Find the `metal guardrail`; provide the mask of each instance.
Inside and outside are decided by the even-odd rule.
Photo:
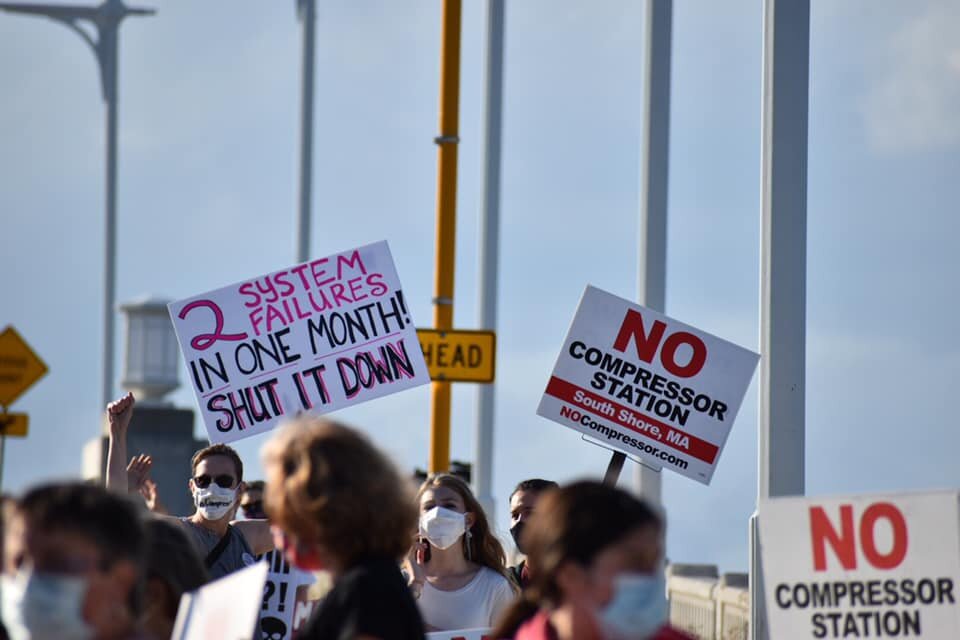
[[[745,574],[728,574],[718,577],[716,567],[709,565],[669,565],[667,572],[667,592],[671,624],[701,640],[746,640],[749,635],[749,593]]]

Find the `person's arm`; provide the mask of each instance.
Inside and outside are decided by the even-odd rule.
[[[248,544],[255,555],[260,555],[274,549],[275,547],[270,527],[269,521],[264,519],[257,519],[253,520],[242,520],[230,522],[245,538]]]
[[[135,400],[132,392],[117,400],[108,404],[106,409],[109,423],[109,437],[107,461],[106,489],[126,494],[128,490],[127,463],[127,433],[133,411]]]

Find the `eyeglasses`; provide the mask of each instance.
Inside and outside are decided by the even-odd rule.
[[[199,488],[204,489],[210,485],[211,481],[218,485],[219,487],[227,489],[232,488],[235,483],[234,477],[228,474],[222,474],[212,477],[207,474],[202,474],[193,478],[194,482]]]

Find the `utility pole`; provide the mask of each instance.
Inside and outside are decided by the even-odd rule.
[[[805,494],[805,371],[807,171],[810,14],[810,0],[764,0],[762,107],[761,194],[762,217],[760,287],[760,381],[758,413],[758,507],[767,498]],[[758,513],[753,514],[750,527],[750,569],[751,639],[768,639],[758,537]]]
[[[461,0],[443,0],[442,47],[440,91],[439,135],[433,140],[438,146],[438,173],[435,282],[434,307],[434,328],[441,331],[453,329],[454,278],[455,256],[458,122],[460,58]],[[432,473],[448,471],[450,463],[450,438],[451,382],[434,380],[431,384],[431,432],[428,470]]]
[[[505,13],[504,0],[488,0],[487,48],[485,106],[485,161],[481,209],[480,276],[479,320],[481,329],[496,331],[497,319],[501,153],[504,31]],[[476,459],[474,469],[474,484],[477,497],[488,517],[495,521],[496,510],[492,490],[492,467],[494,432],[494,409],[495,391],[493,382],[479,385],[478,409],[476,428]]]
[[[99,6],[92,6],[0,2],[0,9],[13,13],[45,17],[62,23],[82,37],[93,50],[99,65],[103,100],[106,104],[106,138],[105,257],[103,313],[104,317],[103,344],[104,352],[101,407],[105,407],[113,397],[114,382],[116,250],[117,97],[118,57],[118,39],[120,23],[126,16],[149,16],[156,12],[152,9],[126,7],[122,0],[105,0]],[[95,33],[96,39],[87,31],[83,26],[87,26]]]

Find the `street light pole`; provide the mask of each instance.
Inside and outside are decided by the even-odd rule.
[[[297,261],[302,263],[308,261],[311,232],[311,208],[314,84],[316,0],[297,0],[298,12],[303,25],[302,84],[300,169],[300,187],[297,232]]]
[[[91,6],[0,2],[0,9],[8,12],[49,18],[62,23],[82,37],[93,50],[100,68],[102,96],[106,104],[106,172],[105,216],[104,329],[103,333],[104,353],[101,406],[105,406],[113,398],[115,331],[114,327],[116,268],[116,183],[117,161],[117,92],[118,34],[121,21],[129,15],[146,16],[156,13],[153,9],[132,8],[125,5],[122,0],[105,0],[99,6]],[[96,41],[83,27],[87,23],[96,31]]]

